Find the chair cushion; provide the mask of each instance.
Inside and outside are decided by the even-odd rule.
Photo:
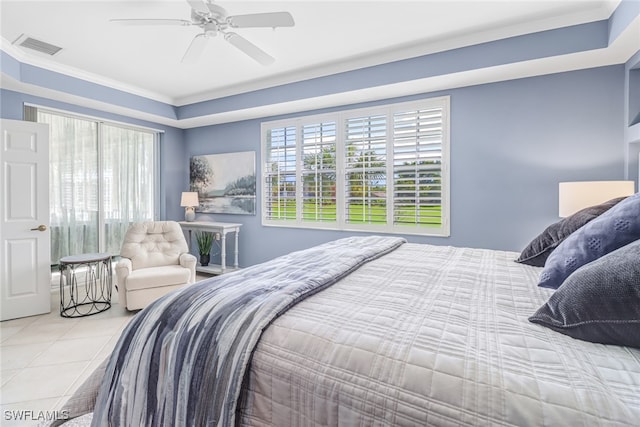
[[[130,273],[126,280],[126,287],[127,291],[154,288],[172,285],[186,284],[189,280],[190,276],[190,270],[179,265],[164,266],[145,268],[134,270]]]
[[[171,264],[179,264],[179,254],[188,252],[188,246],[181,227],[176,221],[151,221],[132,224],[125,235],[120,255],[123,257],[131,259],[133,270],[144,268],[160,266]]]

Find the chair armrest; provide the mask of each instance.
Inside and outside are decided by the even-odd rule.
[[[120,304],[125,308],[127,303],[126,298],[126,280],[132,270],[132,263],[130,259],[122,257],[116,264],[115,271],[116,269],[116,288],[118,292],[119,300]]]
[[[131,273],[132,269],[132,261],[128,258],[121,258],[116,264],[116,272],[118,283],[123,283],[127,276]]]
[[[196,273],[195,266],[196,268],[197,259],[194,255],[187,253],[182,253],[179,258],[180,265],[184,267],[189,269],[191,273],[190,275],[190,279],[188,283],[195,283]]]

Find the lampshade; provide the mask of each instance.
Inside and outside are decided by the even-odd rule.
[[[182,192],[181,201],[181,207],[195,207],[199,205],[198,193],[196,192]]]
[[[628,196],[634,194],[634,181],[583,181],[581,182],[563,182],[559,183],[559,217],[567,217],[584,208],[596,205],[618,197]]]

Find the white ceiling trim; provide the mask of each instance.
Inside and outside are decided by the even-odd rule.
[[[178,120],[152,114],[141,111],[99,101],[93,99],[70,94],[68,93],[21,82],[3,73],[0,76],[0,88],[6,89],[23,93],[28,95],[50,99],[57,102],[73,104],[75,106],[92,109],[104,112],[123,116],[129,118],[151,122],[150,127],[154,127],[154,123],[178,128],[182,127]]]
[[[0,48],[22,63],[41,68],[100,85],[175,106],[181,106],[239,94],[310,79],[421,56],[507,38],[574,25],[596,21],[609,18],[618,4],[607,2],[598,9],[593,9],[542,19],[533,19],[525,23],[521,23],[432,42],[415,42],[402,47],[374,52],[335,63],[299,70],[224,88],[217,90],[199,93],[183,97],[174,98],[146,90],[111,79],[58,63],[45,55],[27,54],[4,38],[0,38]]]
[[[181,128],[192,128],[252,119],[263,118],[353,104],[363,103],[452,89],[524,78],[611,65],[620,64],[619,55],[603,49],[604,50],[576,53],[560,57],[546,58],[450,74],[347,92],[264,106],[180,120]]]
[[[0,47],[3,51],[22,63],[78,79],[135,95],[147,98],[172,105],[175,105],[172,98],[153,92],[147,91],[135,86],[127,85],[121,82],[55,62],[41,54],[26,54],[23,50],[18,48],[13,44],[0,36]]]
[[[286,84],[325,76],[422,56],[513,37],[607,19],[611,16],[617,5],[610,3],[606,3],[598,10],[581,11],[568,15],[562,15],[544,19],[533,19],[527,22],[473,33],[455,37],[448,37],[443,40],[428,42],[417,41],[405,46],[379,51],[342,61],[314,67],[255,81],[218,90],[177,98],[173,105],[180,106],[215,99]]]
[[[386,99],[509,80],[624,63],[639,49],[637,36],[640,32],[640,15],[626,29],[608,48],[491,67],[357,90],[252,108],[243,109],[179,120],[156,115],[58,91],[20,82],[4,74],[1,74],[0,87],[54,100],[136,119],[184,129],[281,115]]]

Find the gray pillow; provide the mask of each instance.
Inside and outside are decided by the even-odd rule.
[[[540,275],[539,286],[557,289],[569,275],[583,265],[595,260],[606,254],[640,238],[640,192],[628,197],[598,217],[594,219],[573,233],[558,245],[548,258]]]
[[[539,235],[533,240],[529,244],[522,252],[516,262],[539,267],[544,267],[547,258],[556,247],[571,234],[592,220],[596,218],[624,199],[625,197],[615,198],[601,204],[585,208],[549,226]]]
[[[598,343],[620,345],[640,348],[640,239],[581,267],[568,277],[549,299],[529,320],[536,323],[577,339]]]

